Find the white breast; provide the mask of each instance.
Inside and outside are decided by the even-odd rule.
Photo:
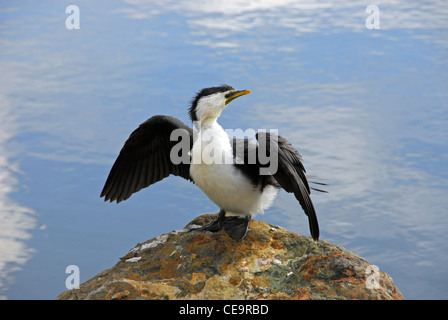
[[[277,193],[277,188],[269,186],[264,189],[262,194],[259,186],[254,186],[248,178],[238,169],[233,164],[233,153],[231,144],[228,136],[222,128],[222,127],[215,123],[209,127],[204,128],[200,131],[191,151],[192,159],[190,167],[190,174],[194,181],[212,201],[216,203],[220,208],[225,210],[230,213],[241,215],[249,214],[250,215],[260,212],[270,206]]]

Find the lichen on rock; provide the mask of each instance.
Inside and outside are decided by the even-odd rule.
[[[160,235],[134,247],[112,268],[104,271],[82,284],[79,289],[62,292],[56,299],[221,299],[403,299],[402,295],[395,286],[390,276],[381,271],[375,275],[376,287],[366,285],[371,275],[366,271],[371,264],[367,261],[342,247],[322,240],[316,241],[307,236],[299,235],[257,220],[250,220],[250,231],[242,241],[236,241],[223,232],[214,233],[201,231],[187,231],[190,225],[203,225],[214,219],[217,215],[201,215],[183,229]]]

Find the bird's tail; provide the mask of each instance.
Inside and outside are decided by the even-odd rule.
[[[328,186],[328,184],[317,180],[321,180],[317,177],[312,175],[307,175],[307,179],[314,179],[312,180],[308,180],[309,183],[321,186]],[[324,193],[328,193],[328,191],[318,188],[314,187],[310,187],[310,189],[319,192]]]

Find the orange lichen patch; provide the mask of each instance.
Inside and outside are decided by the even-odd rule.
[[[283,242],[279,240],[275,239],[271,239],[271,247],[276,250],[284,249],[283,248]]]
[[[196,283],[200,281],[204,281],[206,279],[206,275],[202,273],[197,273],[193,272],[190,276],[190,282],[192,283]]]
[[[246,279],[244,280],[254,288],[269,288],[270,286],[270,280],[268,276],[260,276],[249,279]]]
[[[240,276],[234,276],[229,279],[229,283],[234,286],[238,286],[241,283],[242,279]]]
[[[114,300],[126,299],[130,294],[130,291],[128,290],[123,290],[125,291],[121,291],[116,293],[111,296],[111,299]]]
[[[215,275],[207,280],[202,290],[197,294],[193,296],[187,298],[204,299],[221,300],[238,299],[243,299],[242,293],[237,287],[229,285],[227,281],[223,278],[217,275]]]
[[[301,288],[297,290],[292,294],[290,295],[290,299],[293,300],[308,300],[310,299],[310,295],[308,291],[304,288]]]
[[[302,274],[305,279],[309,280],[313,278],[316,272],[320,270],[320,268],[328,262],[329,258],[324,256],[319,256],[315,257],[310,257],[302,266],[301,270]]]
[[[138,274],[134,273],[130,274],[128,279],[137,281],[142,279],[142,276]]]
[[[143,282],[128,281],[134,287],[134,291],[138,292],[138,296],[148,299],[159,299],[170,300],[175,299],[179,291],[177,287],[164,283],[157,283],[145,281]]]

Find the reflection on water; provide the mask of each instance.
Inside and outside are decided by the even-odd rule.
[[[448,5],[443,1],[378,3],[381,13],[381,30],[365,29],[366,8],[370,1],[261,1],[163,1],[128,0],[124,1],[77,1],[81,14],[81,30],[65,30],[65,9],[50,2],[3,2],[0,6],[0,103],[0,236],[0,294],[10,298],[52,298],[65,289],[65,266],[73,264],[80,266],[82,282],[115,263],[115,259],[137,243],[171,230],[178,229],[202,213],[216,212],[216,207],[190,183],[171,178],[138,193],[119,205],[104,204],[98,197],[110,167],[129,133],[152,114],[171,114],[186,122],[188,101],[202,87],[224,83],[253,92],[245,101],[238,101],[224,112],[220,120],[223,128],[276,128],[302,152],[308,173],[328,183],[329,194],[313,194],[321,225],[322,239],[336,242],[363,256],[392,276],[407,298],[446,298],[448,279],[446,249],[448,170],[447,132],[448,118],[446,84],[448,79],[446,50]],[[294,197],[282,191],[271,209],[258,218],[307,235],[309,226]]]
[[[336,33],[353,32],[358,33],[365,32],[366,8],[370,5],[378,5],[381,10],[380,30],[437,30],[446,32],[446,17],[448,13],[448,5],[442,0],[427,1],[423,3],[395,0],[384,4],[377,1],[359,1],[355,2],[347,0],[335,2],[327,1],[270,0],[266,1],[247,0],[213,1],[201,0],[193,2],[189,1],[125,0],[128,6],[124,6],[116,11],[132,19],[150,19],[157,15],[164,14],[168,12],[181,12],[187,18],[187,24],[195,38],[193,44],[206,45],[213,47],[223,47],[227,48],[244,47],[248,43],[234,38],[232,40],[226,39],[239,34],[248,34],[280,27],[290,36],[301,36],[311,33],[320,33],[324,35]],[[410,33],[410,36],[415,36],[446,45],[448,40],[436,32],[424,36]],[[375,36],[394,37],[386,32],[374,34]]]
[[[11,106],[5,97],[0,95],[0,227],[0,299],[6,298],[4,290],[12,281],[11,274],[15,271],[20,270],[23,265],[30,259],[34,250],[27,245],[26,241],[32,237],[30,231],[36,227],[36,221],[33,210],[21,205],[10,198],[10,194],[16,191],[18,183],[16,176],[20,173],[17,164],[11,162],[10,157],[14,153],[10,152],[14,145],[11,141],[17,129],[14,124],[15,120],[12,114]]]

